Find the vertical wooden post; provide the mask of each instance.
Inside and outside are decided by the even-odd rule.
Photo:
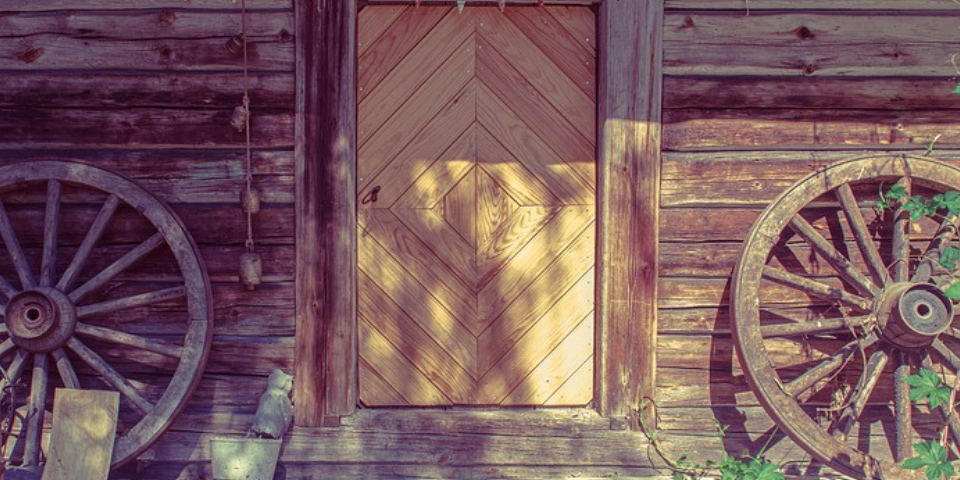
[[[655,395],[658,258],[658,235],[661,129],[663,0],[606,0],[600,7],[599,32],[600,62],[599,77],[599,179],[601,191],[599,207],[599,242],[598,327],[597,406],[602,415],[609,416],[614,427],[629,419],[636,426],[634,414],[641,400]]]
[[[357,402],[356,277],[356,133],[356,2],[340,0],[295,0],[296,18],[296,105],[295,160],[297,224],[296,267],[296,297],[295,420],[298,425],[317,426],[332,418],[352,414]]]

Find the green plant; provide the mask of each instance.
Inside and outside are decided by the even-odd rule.
[[[950,416],[955,408],[956,389],[959,384],[955,384],[952,389],[947,387],[942,377],[934,372],[922,367],[917,374],[909,375],[904,381],[910,385],[909,399],[917,406],[926,404],[930,408],[946,408],[945,418]],[[942,429],[941,438],[913,444],[917,455],[905,460],[901,465],[906,470],[923,470],[928,480],[947,479],[951,478],[955,473],[954,460],[948,459],[948,453],[944,446],[950,426],[945,424]]]
[[[718,462],[709,459],[702,463],[690,461],[686,453],[674,459],[666,454],[659,439],[660,429],[650,430],[644,419],[643,413],[648,405],[645,400],[640,406],[640,422],[641,430],[647,437],[649,441],[649,446],[655,450],[658,456],[666,462],[667,466],[673,473],[672,480],[696,480],[706,476],[717,477],[721,480],[785,480],[781,465],[766,460],[763,456],[764,447],[757,456],[744,455],[737,458],[724,451],[724,457]],[[715,426],[717,438],[723,439],[729,426],[723,424],[714,418],[713,422]]]
[[[919,195],[910,196],[902,185],[894,185],[885,193],[881,191],[878,208],[894,210],[897,206],[910,214],[911,220],[915,221],[927,217],[940,220],[945,228],[952,234],[958,233],[957,218],[960,214],[960,192],[950,191],[936,195],[929,199]],[[952,388],[947,386],[942,376],[926,368],[920,368],[916,374],[909,375],[903,380],[910,386],[909,398],[916,407],[925,406],[930,409],[941,408],[944,412],[944,418],[949,418],[956,408],[956,397],[960,381],[955,382]],[[949,459],[946,445],[950,426],[945,421],[941,429],[940,438],[913,444],[916,455],[903,461],[901,465],[906,470],[922,470],[928,480],[949,479],[955,474],[954,460]],[[960,282],[955,274],[960,262],[960,248],[950,244],[940,246],[938,264],[946,270],[947,280],[941,282],[945,296],[955,301],[960,300]]]
[[[885,193],[881,187],[877,209],[881,211],[885,210],[894,211],[899,208],[908,213],[912,221],[917,221],[926,217],[941,221],[946,228],[952,231],[953,236],[959,232],[957,223],[960,216],[960,192],[950,191],[938,194],[930,198],[920,195],[910,195],[903,185],[894,184]],[[955,301],[960,301],[960,283],[954,273],[960,266],[960,247],[948,244],[941,246],[937,263],[946,270],[950,277],[943,282],[945,295]]]

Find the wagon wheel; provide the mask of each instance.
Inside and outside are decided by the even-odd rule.
[[[748,234],[732,279],[731,300],[734,344],[749,385],[774,422],[813,457],[843,473],[859,478],[911,478],[914,474],[897,466],[913,454],[912,443],[939,437],[935,425],[949,424],[954,455],[960,442],[960,416],[943,408],[933,411],[911,405],[904,379],[922,366],[954,377],[960,369],[960,325],[954,325],[954,306],[941,290],[953,277],[939,265],[940,255],[957,232],[947,224],[957,218],[923,218],[914,222],[907,211],[877,211],[878,194],[899,182],[909,193],[931,194],[960,189],[960,169],[931,159],[906,156],[885,156],[850,160],[833,164],[806,177],[785,191],[762,212]],[[878,216],[868,224],[864,217]]]
[[[54,386],[118,391],[120,395],[120,416],[112,463],[115,467],[144,451],[169,426],[198,383],[208,353],[212,329],[212,301],[208,278],[197,248],[178,217],[164,203],[128,179],[89,165],[62,161],[40,161],[0,167],[0,314],[0,362],[7,376],[0,383],[18,409],[14,440],[7,443],[4,461],[28,468],[41,463],[45,413],[52,408]]]

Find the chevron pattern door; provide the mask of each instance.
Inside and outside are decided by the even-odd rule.
[[[595,18],[591,9],[579,7],[509,7],[505,10],[470,5],[460,14],[455,7],[368,6],[360,11],[358,34],[358,158],[360,399],[367,406],[500,405],[507,406],[584,405],[592,400],[594,375],[595,151]]]

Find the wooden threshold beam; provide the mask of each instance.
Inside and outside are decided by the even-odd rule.
[[[545,0],[545,6],[589,6],[602,4],[604,0]],[[415,4],[415,0],[357,0],[359,5],[394,5]],[[539,4],[537,0],[507,0],[507,6],[530,6]],[[456,0],[421,0],[421,5],[456,5]],[[467,0],[467,6],[486,5],[498,5],[497,0]]]
[[[302,426],[318,426],[354,412],[357,401],[356,261],[356,39],[357,3],[338,0],[295,0],[296,20],[296,117],[295,150],[296,252],[296,344],[294,374],[295,424]]]
[[[663,0],[625,1],[607,1],[601,4],[598,34],[600,51],[598,107],[599,111],[599,239],[598,326],[597,405],[601,414],[611,418],[611,427],[621,420],[637,427],[637,409],[642,399],[655,399],[657,307],[659,193],[661,137]]]

